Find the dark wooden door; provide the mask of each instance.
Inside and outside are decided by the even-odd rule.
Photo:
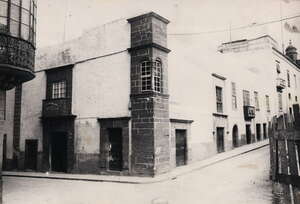
[[[237,125],[234,125],[232,132],[232,137],[233,147],[238,147],[238,129]]]
[[[217,149],[218,153],[223,152],[224,152],[224,128],[222,127],[217,127]]]
[[[186,165],[187,155],[187,143],[186,134],[186,130],[181,130],[177,129],[176,131],[175,129],[176,141],[176,166],[179,166]]]
[[[263,125],[263,138],[266,139],[267,137],[267,125],[265,122]]]
[[[251,126],[250,125],[246,125],[246,143],[249,144],[251,143]]]
[[[38,144],[38,140],[26,140],[25,145],[25,169],[28,170],[37,170],[37,162]]]
[[[122,129],[120,128],[110,128],[112,129],[108,129],[108,137],[110,145],[109,156],[109,168],[110,170],[121,171],[123,166],[123,159],[122,136]]]
[[[261,139],[261,125],[260,124],[256,124],[256,135],[257,141],[260,141]]]
[[[51,170],[57,172],[67,172],[67,133],[63,132],[54,132],[53,134],[52,132],[51,143]]]

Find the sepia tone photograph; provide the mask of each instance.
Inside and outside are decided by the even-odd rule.
[[[94,0],[0,0],[0,204],[179,204],[300,204],[300,0]]]

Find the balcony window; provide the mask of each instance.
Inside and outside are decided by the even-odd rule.
[[[217,86],[216,87],[216,100],[217,112],[219,113],[223,113],[223,103],[222,88]]]
[[[6,93],[5,91],[1,91],[0,89],[0,120],[5,120],[6,106]]]
[[[58,81],[60,82],[56,82],[52,83],[52,99],[66,98],[66,81]]]

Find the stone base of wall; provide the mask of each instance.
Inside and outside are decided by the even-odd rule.
[[[74,168],[72,172],[73,173],[93,174],[98,174],[100,171],[100,155],[98,154],[79,153],[78,153],[75,156],[76,159],[75,160]]]

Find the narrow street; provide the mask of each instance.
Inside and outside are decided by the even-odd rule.
[[[27,178],[3,177],[3,183],[4,187],[3,198],[4,204],[55,204],[59,203],[64,204],[93,204],[97,203],[110,204],[121,204],[125,203],[142,204],[162,203],[175,204],[195,204],[199,203],[204,204],[272,204],[272,183],[268,180],[269,174],[269,147],[267,146],[262,148],[242,155],[193,172],[179,177],[173,180],[158,183],[148,184],[130,184],[98,182],[75,181]]]

